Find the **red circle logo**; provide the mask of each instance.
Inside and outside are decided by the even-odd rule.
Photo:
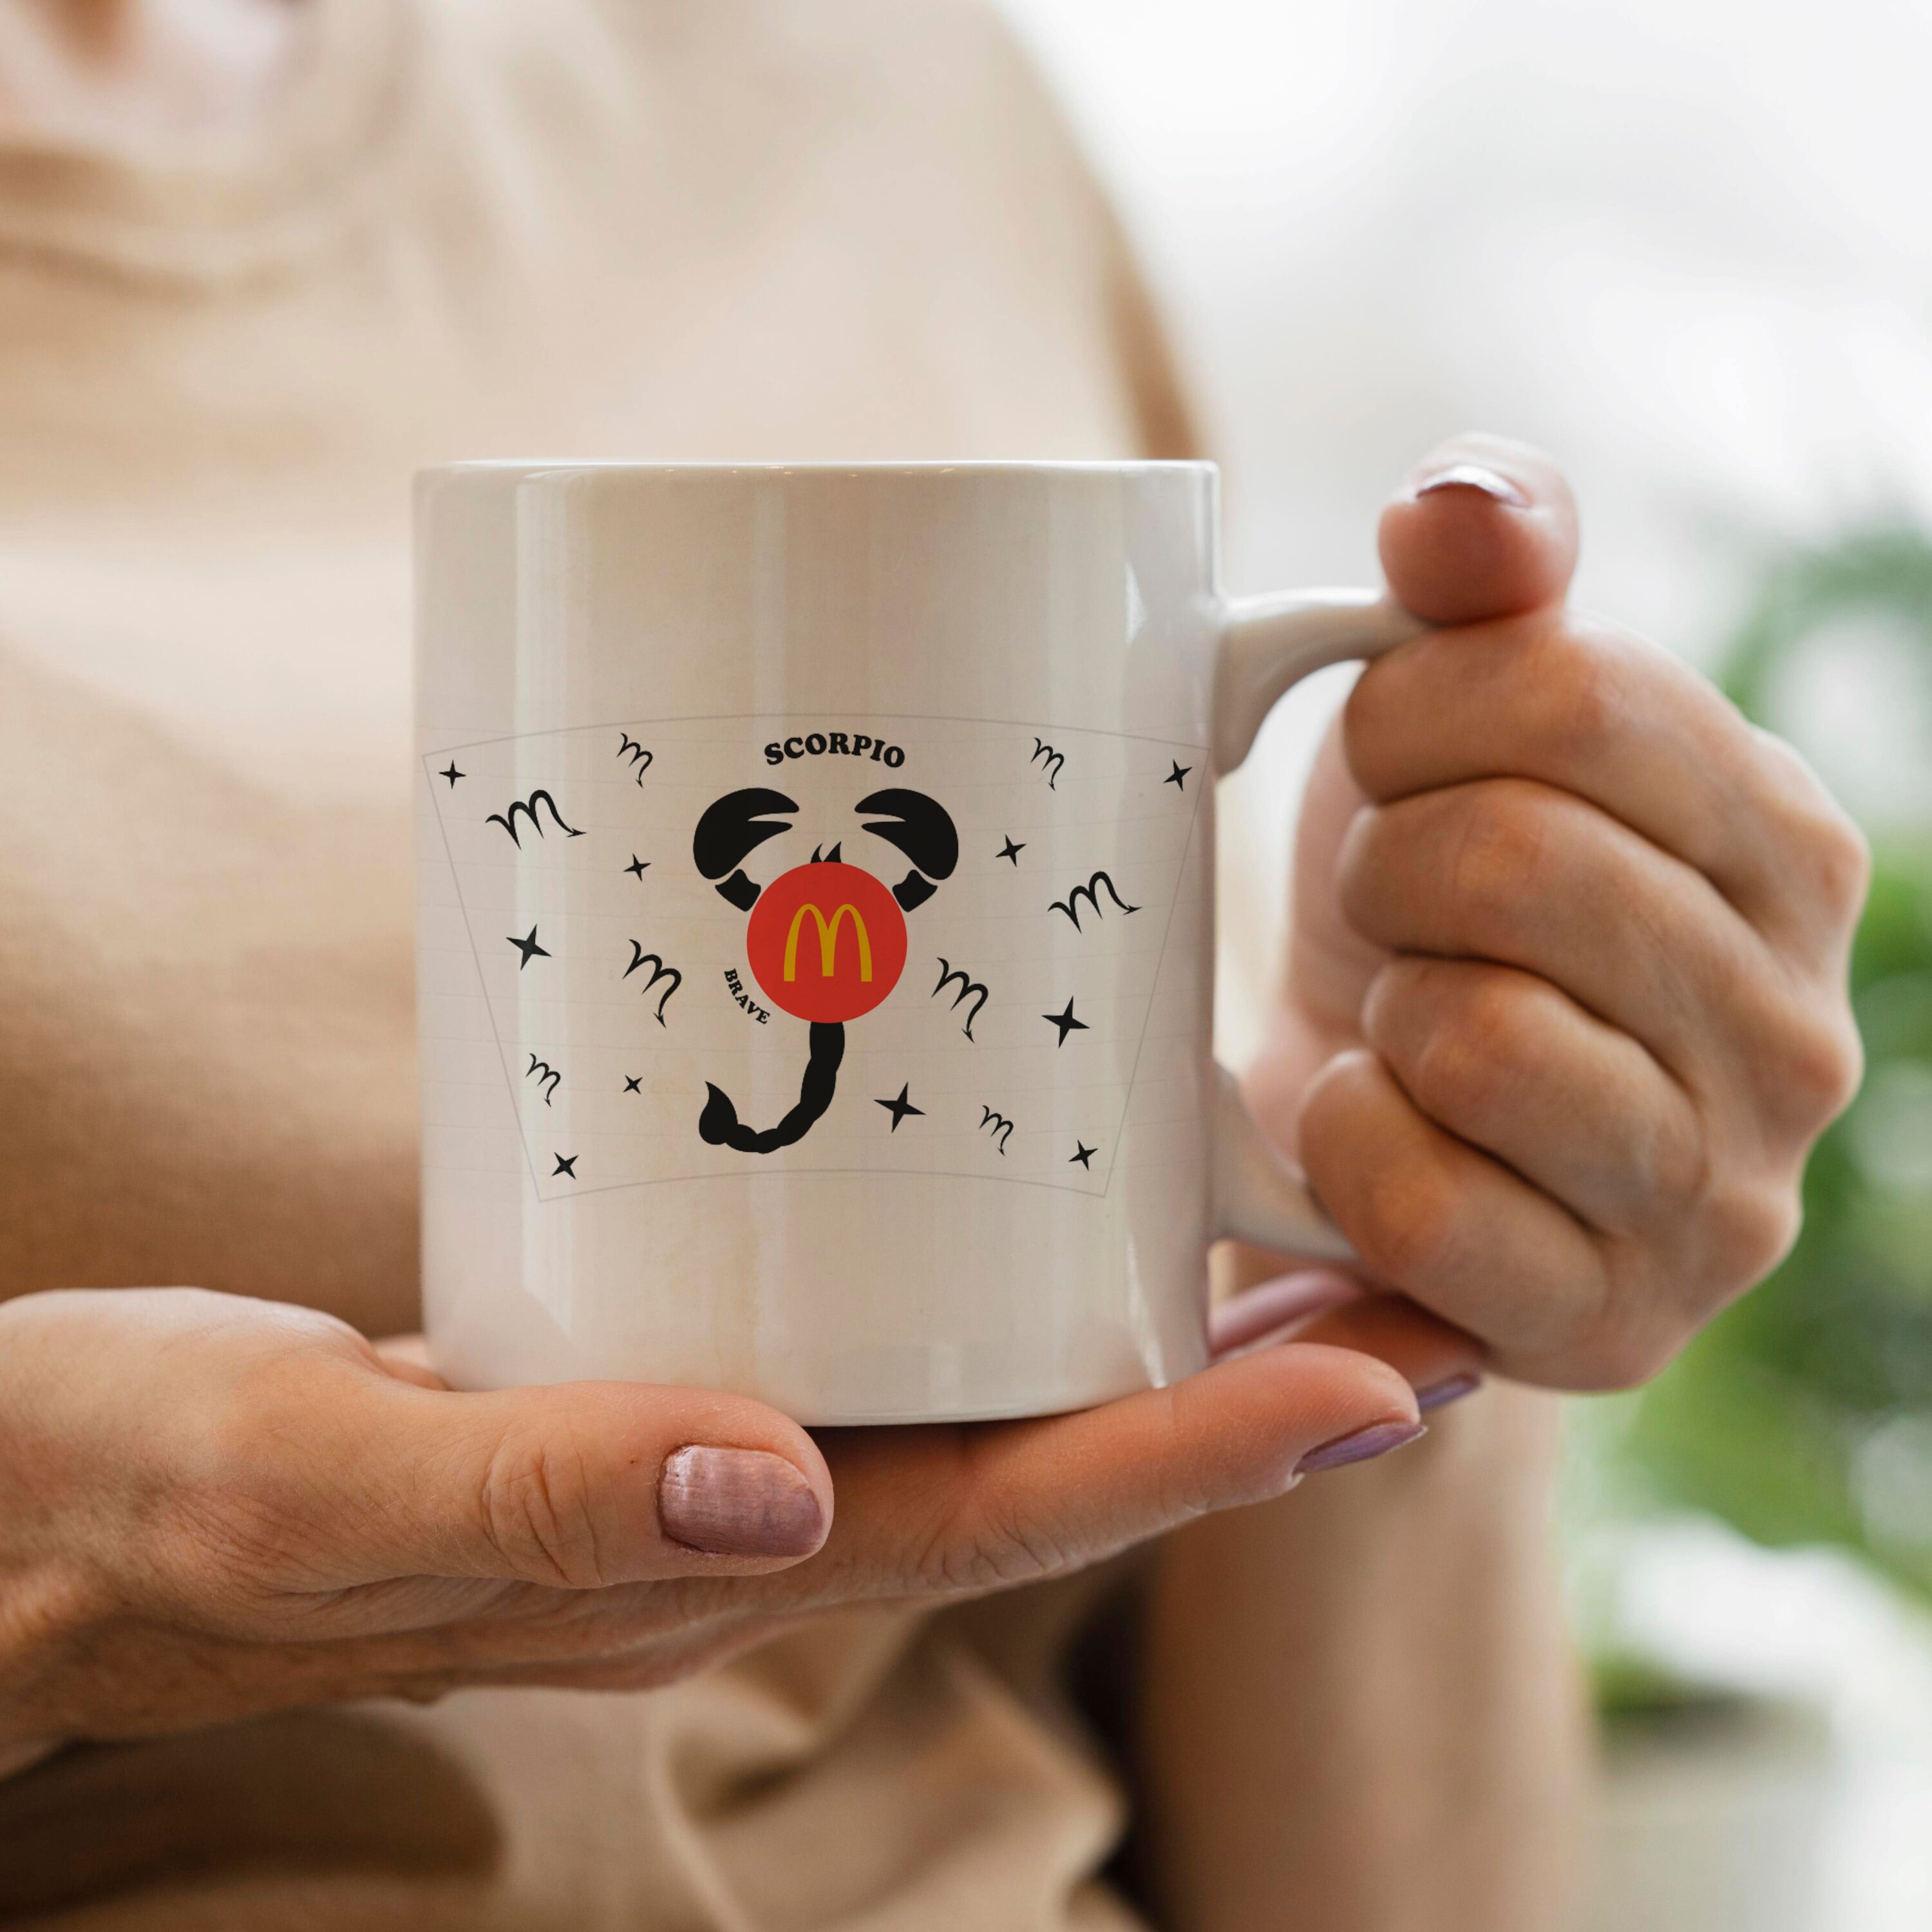
[[[794,1016],[820,1024],[856,1019],[878,1006],[892,989],[904,969],[908,944],[904,915],[887,887],[872,874],[842,862],[803,864],[781,875],[762,892],[751,913],[746,941],[748,962],[758,984],[775,1006]]]

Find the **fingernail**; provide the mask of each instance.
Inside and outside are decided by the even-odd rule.
[[[1520,508],[1528,507],[1528,498],[1515,484],[1500,473],[1474,462],[1450,464],[1427,474],[1412,487],[1411,494],[1416,498],[1446,489],[1463,488],[1474,489],[1507,506]]]
[[[1472,1372],[1464,1372],[1449,1377],[1417,1391],[1416,1401],[1418,1411],[1425,1414],[1441,1408],[1477,1390],[1482,1384],[1482,1376]]]
[[[679,1449],[665,1460],[658,1486],[659,1518],[666,1535],[694,1549],[711,1553],[750,1556],[802,1556],[816,1550],[824,1534],[824,1514],[818,1496],[802,1472],[782,1456],[754,1450],[694,1446]]]
[[[1306,1454],[1295,1466],[1294,1474],[1300,1476],[1376,1458],[1414,1441],[1427,1432],[1425,1424],[1390,1422],[1370,1426],[1325,1443]]]

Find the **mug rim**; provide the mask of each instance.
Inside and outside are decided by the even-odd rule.
[[[794,475],[813,478],[904,476],[1040,475],[1110,477],[1172,472],[1218,475],[1218,464],[1201,459],[946,459],[836,460],[703,460],[591,458],[526,459],[500,458],[456,460],[424,466],[415,472],[418,479],[476,474],[574,475],[772,478]]]

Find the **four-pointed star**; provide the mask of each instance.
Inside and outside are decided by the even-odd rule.
[[[552,957],[551,953],[537,943],[537,926],[533,925],[527,939],[519,939],[513,936],[506,936],[507,942],[517,947],[521,955],[519,968],[520,972],[527,966],[532,957]]]
[[[444,776],[448,781],[452,790],[456,782],[466,775],[456,767],[452,758],[452,764],[437,774]]]
[[[1016,842],[1006,834],[1003,848],[995,856],[1008,860],[1017,868],[1018,854],[1024,849],[1026,842]]]
[[[556,1165],[550,1178],[564,1177],[575,1179],[574,1168],[577,1156],[566,1156],[556,1154],[554,1156]]]
[[[631,863],[622,869],[628,874],[634,876],[640,880],[644,870],[647,869],[650,862],[642,862],[634,853]]]
[[[892,1117],[891,1132],[896,1133],[898,1126],[904,1118],[910,1116],[924,1117],[924,1110],[910,1104],[908,1099],[909,1083],[904,1083],[896,1099],[878,1099],[874,1103],[887,1110]]]
[[[1184,780],[1194,767],[1181,766],[1178,760],[1172,760],[1172,770],[1168,777],[1162,782],[1165,784],[1174,784],[1178,790],[1185,792]]]
[[[1068,1164],[1078,1163],[1090,1172],[1090,1160],[1098,1148],[1088,1146],[1076,1136],[1076,1153],[1069,1158]]]
[[[626,1076],[625,1092],[641,1094],[640,1076]]]
[[[1078,1021],[1073,1015],[1074,999],[1070,996],[1064,1012],[1059,1015],[1046,1014],[1041,1016],[1060,1030],[1056,1045],[1063,1047],[1071,1031],[1089,1030],[1086,1023]]]

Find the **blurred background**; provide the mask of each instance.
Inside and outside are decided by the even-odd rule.
[[[1932,1921],[1932,7],[1892,0],[1006,0],[1115,194],[1162,297],[1226,484],[1230,588],[1375,580],[1375,514],[1406,466],[1444,435],[1479,426],[1543,444],[1568,468],[1586,514],[1579,601],[1646,631],[1716,675],[1753,716],[1797,742],[1868,828],[1879,868],[1854,970],[1870,1069],[1863,1094],[1812,1163],[1802,1242],[1787,1265],[1641,1395],[1574,1402],[1565,1531],[1576,1618],[1602,1713],[1605,1774],[1594,1927],[1723,1932],[1919,1932]],[[1226,799],[1224,1054],[1244,1056],[1275,959],[1290,807],[1312,741],[1347,686],[1340,671],[1296,694]]]

